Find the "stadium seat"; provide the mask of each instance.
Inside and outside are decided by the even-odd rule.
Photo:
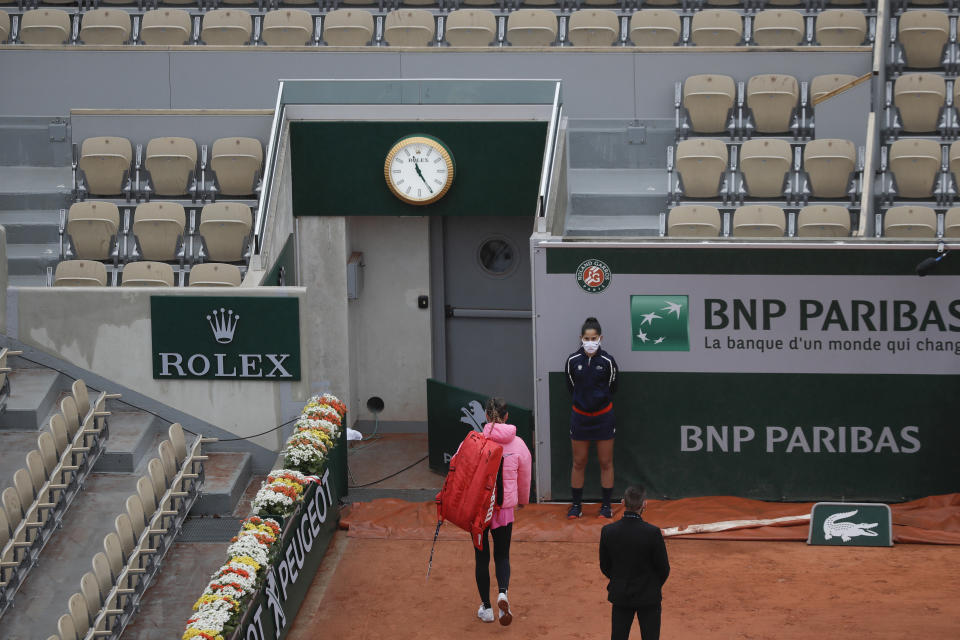
[[[931,73],[912,73],[900,76],[894,83],[894,103],[900,114],[900,118],[904,131],[914,133],[931,132],[937,129],[940,110],[944,103],[946,94],[946,86],[943,76]]]
[[[0,43],[4,43],[8,40],[10,33],[10,18],[8,13],[4,11],[0,11]]]
[[[855,10],[832,9],[821,12],[816,18],[815,34],[816,40],[820,45],[829,46],[858,46],[863,44],[866,38],[867,30],[867,21],[864,12]]]
[[[390,46],[409,47],[427,47],[435,35],[435,25],[433,14],[429,11],[421,9],[401,9],[389,12],[384,21],[384,39]]]
[[[151,138],[146,147],[144,166],[150,173],[154,194],[164,196],[179,196],[186,195],[190,189],[197,162],[197,146],[194,140],[187,138],[173,137]]]
[[[183,239],[186,219],[184,207],[178,203],[166,202],[149,202],[138,205],[135,211],[132,231],[138,242],[142,259],[154,261],[172,261],[177,259],[177,254]]]
[[[788,9],[767,9],[756,14],[753,23],[753,40],[757,45],[766,46],[796,46],[803,41],[805,34],[805,21],[803,15],[796,11]]]
[[[313,35],[313,16],[305,10],[288,8],[268,12],[264,17],[261,38],[267,45],[276,46],[302,46],[307,44]]]
[[[797,237],[845,237],[850,235],[851,224],[849,212],[846,208],[836,205],[809,205],[800,210],[797,219]]]
[[[681,4],[680,0],[647,0],[641,4],[644,6],[677,6]]]
[[[88,260],[68,260],[59,263],[56,268],[54,278],[53,286],[61,287],[96,286],[106,286],[107,282],[106,266],[100,262]]]
[[[216,262],[238,262],[243,260],[248,237],[252,228],[252,213],[248,206],[238,203],[214,203],[203,206],[198,231],[206,246],[206,258]]]
[[[720,213],[716,207],[699,205],[684,205],[672,208],[667,219],[667,235],[673,237],[714,237],[719,236],[722,228],[722,221]]]
[[[676,167],[682,181],[683,192],[687,197],[702,198],[714,197],[718,195],[723,174],[727,167],[728,159],[728,153],[726,145],[721,140],[707,139],[693,139],[681,141],[676,148]]]
[[[786,216],[780,207],[768,205],[748,205],[737,208],[733,214],[732,233],[733,237],[782,237],[786,228]]]
[[[883,232],[885,237],[910,238],[931,238],[937,235],[937,216],[934,209],[924,206],[898,206],[888,209],[885,213],[883,219]]]
[[[119,195],[123,192],[125,174],[129,171],[133,155],[132,146],[128,139],[119,137],[91,137],[83,141],[77,167],[84,172],[87,191],[94,195]]]
[[[856,146],[851,141],[839,139],[819,139],[809,141],[804,147],[804,168],[809,178],[813,196],[823,198],[843,198],[847,196],[850,174],[854,171],[857,160]]]
[[[121,286],[156,287],[174,287],[174,274],[173,267],[162,262],[143,261],[128,263],[123,269]]]
[[[460,9],[451,12],[447,17],[445,31],[446,40],[451,46],[460,47],[481,47],[486,46],[496,40],[497,23],[495,15],[491,11],[480,9]]]
[[[681,34],[681,19],[676,12],[668,10],[644,9],[633,14],[630,19],[630,28],[629,35],[631,42],[638,46],[670,46],[675,44],[679,41]]]
[[[549,46],[556,40],[558,28],[556,15],[551,11],[543,9],[521,9],[509,14],[507,21],[507,40],[514,45],[521,46]]]
[[[255,4],[255,0],[219,0],[221,5],[236,6],[242,6],[247,5],[247,6]],[[192,4],[194,0],[175,0],[174,3],[179,4]],[[170,0],[163,0],[166,2],[170,2]]]
[[[68,610],[79,637],[85,637],[90,627],[90,615],[87,606],[86,600],[81,593],[74,593],[70,598],[68,602]]]
[[[83,201],[74,203],[69,210],[66,223],[66,231],[70,238],[74,257],[89,260],[109,260],[114,246],[113,241],[116,237],[120,221],[119,209],[115,204],[106,202]]]
[[[792,159],[792,151],[789,143],[780,139],[754,139],[743,143],[740,149],[740,167],[745,183],[747,193],[750,197],[779,198],[783,196],[784,183],[785,177],[790,170]]]
[[[242,46],[250,41],[253,27],[251,13],[242,10],[232,9],[219,9],[206,13],[203,18],[201,33],[201,39],[206,45]]]
[[[960,186],[960,141],[956,141],[951,144],[948,153],[948,164],[949,170],[956,184]]]
[[[323,37],[327,44],[333,46],[364,46],[372,40],[374,32],[374,20],[371,12],[360,9],[343,8],[332,11],[326,15],[323,26]]]
[[[598,47],[611,46],[619,39],[620,27],[619,19],[614,11],[602,9],[583,9],[571,13],[568,24],[568,40],[575,46],[581,46]]]
[[[74,624],[72,616],[69,614],[64,614],[59,618],[57,625],[60,640],[77,640],[78,637],[76,628]]]
[[[683,106],[687,112],[692,130],[698,133],[722,133],[726,131],[728,114],[734,103],[736,94],[736,86],[733,78],[725,75],[704,74],[687,77],[683,85]]]
[[[19,37],[25,44],[48,45],[57,45],[67,43],[71,36],[71,22],[69,14],[63,10],[48,8],[26,11],[21,17]]]
[[[799,99],[799,84],[794,76],[775,74],[763,74],[751,77],[748,82],[746,93],[746,102],[753,114],[756,131],[762,133],[781,133],[789,131],[791,117]]]
[[[889,166],[896,180],[897,192],[901,197],[912,198],[927,198],[932,195],[934,186],[941,164],[941,146],[936,140],[916,139],[902,139],[894,142],[889,149]]]
[[[180,9],[165,8],[147,11],[142,19],[139,37],[146,45],[180,45],[185,44],[189,41],[192,31],[192,25],[190,15],[187,11]]]
[[[846,74],[826,74],[817,76],[811,80],[810,87],[811,100],[816,101],[835,90],[857,79],[857,76]]]
[[[693,44],[704,46],[733,46],[739,44],[743,37],[743,26],[741,16],[737,11],[718,9],[716,10],[705,10],[695,13],[691,22],[690,39]]]
[[[242,280],[240,269],[235,265],[212,263],[201,263],[193,266],[189,274],[189,287],[235,287],[240,286]]]
[[[91,562],[93,571],[98,583],[101,593],[108,593],[114,584],[114,579],[107,556],[102,552],[97,552],[93,557]]]
[[[705,0],[705,4],[708,6],[727,7],[738,7],[740,4],[740,0]]]
[[[97,9],[87,12],[82,15],[79,37],[80,41],[85,44],[108,45],[123,45],[130,39],[131,25],[130,15],[126,11],[114,9]]]
[[[898,40],[903,49],[907,66],[912,68],[925,69],[941,67],[943,48],[949,38],[950,30],[950,20],[947,13],[934,10],[916,10],[904,12],[900,17],[898,24]]]
[[[98,612],[102,604],[102,597],[96,577],[93,573],[88,571],[81,576],[80,585],[80,593],[84,598],[88,612]]]
[[[953,207],[946,211],[944,218],[944,228],[943,237],[954,238],[960,237],[960,207]]]
[[[212,145],[210,166],[216,174],[220,194],[235,196],[244,196],[253,194],[256,189],[256,184],[263,160],[263,152],[262,145],[259,140],[254,138],[234,137],[217,139]]]

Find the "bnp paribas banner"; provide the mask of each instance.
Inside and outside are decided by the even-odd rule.
[[[656,495],[669,497],[728,494],[767,499],[901,499],[960,490],[960,478],[950,457],[960,448],[960,421],[951,402],[960,390],[960,259],[925,279],[914,276],[913,267],[931,251],[868,249],[614,249],[554,248],[536,250],[536,316],[538,397],[549,398],[547,407],[538,406],[538,418],[550,413],[552,497],[564,498],[568,492],[570,398],[561,372],[565,357],[577,347],[580,326],[586,316],[597,316],[603,328],[603,347],[615,357],[621,370],[615,404],[617,419],[615,458],[619,486],[642,481]]]

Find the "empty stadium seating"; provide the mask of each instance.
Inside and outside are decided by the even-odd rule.
[[[120,195],[126,188],[129,195],[128,176],[133,156],[132,146],[128,139],[117,137],[97,137],[84,139],[76,167],[83,172],[84,190],[88,194],[101,196]]]
[[[465,9],[460,9],[451,12],[447,17],[445,25],[445,33],[447,42],[452,46],[459,47],[485,47],[496,41],[497,31],[497,20],[493,13],[485,10]],[[372,36],[373,21],[371,17],[369,33],[366,41]],[[333,13],[327,16],[327,29],[329,30],[329,21]],[[327,37],[328,44],[331,41]],[[358,44],[365,44],[365,41]]]
[[[809,205],[800,210],[797,217],[797,237],[845,237],[850,235],[851,229],[850,213],[846,208],[834,205]]]
[[[387,14],[384,23],[384,39],[387,44],[393,46],[427,46],[435,35],[435,25],[433,15],[428,11],[420,9],[400,9]]]
[[[362,46],[368,44],[374,37],[374,18],[370,12],[360,9],[353,9],[343,8],[328,13],[325,17],[323,31],[323,37],[328,45],[337,46]],[[465,13],[453,12],[448,18],[448,26],[452,22],[457,23],[462,19],[466,20],[468,15],[477,14],[472,18],[481,23],[488,16],[495,21],[491,13],[482,11],[465,11]],[[459,44],[455,46],[484,46],[494,39],[492,38],[483,45]],[[464,32],[470,31],[469,27],[463,26]],[[454,13],[459,14],[455,20]]]
[[[79,38],[83,44],[114,45],[121,45],[127,43],[131,34],[131,22],[130,15],[125,11],[113,9],[99,9],[84,13],[82,17]]]
[[[65,225],[61,232],[65,231],[67,244],[62,251],[62,257],[75,257],[80,259],[101,261],[114,260],[118,257],[119,251],[117,240],[120,218],[119,209],[115,204],[107,202],[86,201],[74,203],[70,208]]]
[[[241,271],[236,265],[213,263],[201,263],[193,266],[189,273],[189,281],[188,286],[193,287],[233,287],[240,286],[241,282]]]
[[[60,287],[103,286],[107,285],[107,273],[106,266],[100,262],[89,260],[69,260],[61,262],[57,265],[52,285]]]
[[[732,227],[732,235],[736,237],[782,237],[786,229],[786,218],[784,212],[781,208],[769,205],[746,205],[736,209],[733,216]]]
[[[251,40],[253,29],[253,21],[250,13],[241,10],[225,9],[219,9],[206,13],[203,19],[201,33],[201,41],[209,45],[228,45],[237,46],[246,44]]]
[[[629,37],[631,42],[640,46],[668,46],[676,44],[681,39],[682,27],[680,16],[676,12],[668,10],[644,9],[633,14],[630,19]]]
[[[129,262],[124,268],[121,277],[121,286],[126,287],[171,287],[175,285],[174,271],[172,266],[165,263],[152,261]]]
[[[250,235],[252,228],[252,215],[249,206],[235,203],[216,203],[206,205],[201,212],[198,233],[203,242],[204,259],[209,259],[218,262],[239,262],[244,260],[248,249]]]
[[[803,15],[797,11],[786,9],[767,9],[756,14],[753,21],[753,40],[755,44],[765,46],[797,46],[805,40],[805,20]]]

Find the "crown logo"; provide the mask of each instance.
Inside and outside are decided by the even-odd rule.
[[[213,310],[206,318],[213,332],[214,337],[217,342],[223,344],[228,344],[232,342],[239,319],[239,315],[234,315],[233,309],[228,311],[221,307],[219,310]]]

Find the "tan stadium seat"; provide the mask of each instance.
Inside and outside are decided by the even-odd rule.
[[[721,216],[717,207],[697,205],[685,205],[673,208],[670,212],[667,221],[667,235],[673,237],[714,237],[719,236],[722,228]]]
[[[645,6],[677,6],[681,4],[680,0],[647,0],[641,4]]]
[[[746,185],[748,195],[752,197],[773,198],[780,198],[783,194],[784,178],[790,169],[792,161],[792,151],[789,143],[779,139],[754,139],[743,143],[740,150],[740,166]]]
[[[212,203],[204,206],[201,213],[198,231],[206,243],[208,259],[217,262],[237,262],[243,260],[244,244],[252,228],[252,213],[248,206],[238,203]]]
[[[192,266],[189,276],[189,287],[236,287],[240,286],[242,281],[240,269],[236,265],[212,263],[203,263]]]
[[[416,6],[421,7],[432,6],[436,6],[437,3],[436,0],[400,0],[400,4],[407,6]]]
[[[140,245],[142,258],[146,260],[165,261],[175,260],[178,242],[184,236],[185,220],[185,211],[183,206],[177,203],[154,201],[138,205],[135,211],[132,230]]]
[[[949,37],[950,30],[949,17],[945,12],[933,10],[917,10],[906,12],[900,16],[898,24],[898,40],[902,46],[908,67],[923,69],[941,67],[943,48]]]
[[[797,237],[845,237],[850,235],[851,225],[849,212],[845,207],[834,205],[809,205],[800,210],[797,219]]]
[[[374,31],[374,20],[371,12],[361,9],[342,8],[332,11],[326,15],[323,26],[323,37],[327,44],[333,46],[363,46],[371,41]]]
[[[56,268],[53,283],[55,287],[105,286],[107,282],[107,274],[105,265],[100,262],[88,260],[67,260],[59,263]]]
[[[27,11],[22,15],[21,19],[19,36],[23,43],[27,44],[50,45],[57,45],[65,43],[70,39],[71,31],[71,19],[67,12],[59,9],[46,8]]]
[[[191,15],[184,9],[164,8],[148,11],[143,15],[140,33],[140,38],[146,45],[181,45],[189,41],[192,31]]]
[[[804,0],[768,0],[766,4],[768,6],[773,6],[777,7],[784,6],[799,6],[804,4]]]
[[[746,104],[752,111],[757,132],[764,133],[780,133],[788,131],[793,110],[798,103],[799,95],[799,84],[794,76],[775,74],[764,74],[751,77],[748,82],[746,93]]]
[[[867,28],[867,21],[864,12],[856,10],[833,9],[821,12],[816,18],[815,35],[816,40],[820,45],[829,46],[858,46],[863,44],[866,38]]]
[[[79,37],[84,44],[99,45],[122,45],[130,39],[131,27],[131,22],[129,13],[125,11],[116,9],[98,9],[86,12],[82,16]]]
[[[174,272],[172,266],[161,262],[143,261],[128,263],[123,269],[121,287],[174,287]]]
[[[422,47],[428,45],[435,35],[435,26],[433,14],[427,10],[417,9],[401,9],[389,12],[384,21],[384,39],[390,46],[409,47]]]
[[[220,4],[224,5],[235,6],[246,5],[250,5],[254,4],[254,0],[220,0]],[[193,4],[195,0],[176,0],[176,3]],[[168,1],[170,0],[163,0]]]
[[[740,0],[706,0],[705,4],[709,6],[728,7],[735,7],[740,5]]]
[[[948,156],[949,170],[953,177],[957,185],[960,185],[960,141],[952,143],[949,149]]]
[[[468,6],[472,7],[477,6],[496,7],[499,6],[499,0],[461,0],[460,5],[463,6]]]
[[[630,21],[630,30],[629,35],[631,42],[638,46],[671,46],[679,41],[681,33],[681,19],[677,13],[669,10],[645,9],[632,14]]]
[[[827,0],[827,4],[831,5],[840,6],[852,6],[861,5],[865,4],[863,0]]]
[[[612,46],[619,38],[619,19],[614,11],[602,9],[582,9],[571,13],[568,25],[568,40],[575,46],[582,46],[597,47]]]
[[[816,76],[811,80],[810,87],[810,94],[812,102],[820,99],[835,90],[856,80],[857,76],[846,74],[827,74]]]
[[[943,76],[931,73],[913,73],[900,76],[894,83],[894,104],[899,110],[904,132],[933,132],[937,127],[940,110],[944,103],[946,94],[946,86]]]
[[[681,178],[684,194],[689,197],[701,198],[714,197],[718,195],[722,176],[727,167],[728,159],[728,153],[726,145],[721,140],[707,139],[691,139],[682,141],[676,146],[676,163],[677,171]]]
[[[887,237],[910,238],[932,238],[936,236],[937,228],[937,215],[933,208],[922,206],[897,206],[886,211],[883,218],[883,234]]]
[[[88,611],[93,613],[94,617],[98,613],[102,605],[102,597],[100,592],[100,588],[95,575],[88,571],[81,576],[80,587],[80,592],[84,597]]]
[[[28,452],[25,458],[27,465],[27,469],[31,479],[35,494],[41,492],[48,479],[49,474],[45,468],[42,456],[39,450],[34,449]]]
[[[268,12],[264,17],[261,38],[267,45],[278,46],[299,46],[306,45],[313,35],[313,19],[310,13],[301,9],[291,9],[287,8]]]
[[[616,7],[620,5],[619,0],[583,0],[582,5],[585,6],[596,7],[594,6],[605,7]]]
[[[256,187],[255,180],[262,167],[263,157],[262,145],[259,140],[254,138],[233,137],[217,139],[212,145],[210,166],[216,174],[221,194],[236,196],[252,195]]]
[[[760,12],[754,17],[753,28],[753,40],[757,45],[766,46],[796,46],[803,41],[805,33],[805,21],[803,15],[796,11],[788,9],[769,9]]]
[[[124,173],[129,170],[133,154],[131,142],[127,139],[119,137],[95,137],[86,139],[82,142],[78,167],[84,171],[88,192],[94,195],[117,195],[122,194]]]
[[[82,201],[73,204],[69,209],[66,225],[66,231],[70,236],[75,256],[80,259],[95,260],[108,260],[111,256],[111,239],[116,236],[120,221],[119,209],[116,205],[108,202]]]
[[[784,212],[780,207],[768,205],[748,205],[737,208],[733,214],[732,233],[733,237],[783,237],[786,227],[786,218]]]
[[[173,448],[175,456],[177,467],[180,468],[186,459],[187,453],[186,441],[183,429],[181,423],[172,423],[168,428],[168,438]]]
[[[9,14],[4,11],[0,11],[0,43],[4,43],[8,40],[10,33],[10,19]]]
[[[539,7],[554,6],[559,4],[558,0],[520,0],[520,3],[527,6],[535,6]]]
[[[250,41],[252,32],[252,18],[250,12],[234,9],[218,9],[204,14],[201,31],[201,40],[208,45],[241,46]]]
[[[92,559],[92,567],[100,589],[102,593],[109,593],[112,588],[114,580],[113,576],[107,556],[102,552],[97,552]]]
[[[558,27],[556,15],[551,11],[543,9],[521,9],[509,14],[507,21],[507,40],[511,43],[518,46],[549,46],[556,40]]]
[[[914,139],[902,139],[894,142],[889,149],[889,167],[895,178],[898,193],[901,197],[912,198],[926,198],[931,196],[941,164],[941,146],[936,140]]]
[[[857,159],[857,149],[852,141],[840,139],[816,139],[808,142],[804,149],[804,168],[808,175],[813,196],[824,198],[843,198],[847,196],[850,174],[854,171]]]
[[[683,105],[689,115],[692,131],[700,133],[723,133],[726,129],[728,112],[733,106],[736,93],[736,86],[733,77],[722,75],[705,74],[687,77],[683,85]]]
[[[90,627],[90,613],[88,609],[86,600],[81,593],[74,593],[68,601],[68,611],[72,619],[77,632],[78,637],[85,637]]]
[[[153,138],[147,144],[144,163],[145,168],[149,171],[155,194],[163,196],[179,196],[187,194],[193,176],[197,161],[197,146],[194,140],[188,138],[174,137]]]
[[[497,24],[495,15],[490,11],[482,9],[459,9],[451,12],[448,16],[446,22],[445,36],[448,43],[455,47],[480,47],[487,46],[496,39]]]
[[[960,237],[960,207],[954,207],[945,212],[943,237],[955,238]]]
[[[733,10],[715,9],[717,10],[705,10],[695,13],[691,22],[690,38],[695,45],[708,46],[734,46],[741,42],[743,35],[743,24],[740,14]]]

